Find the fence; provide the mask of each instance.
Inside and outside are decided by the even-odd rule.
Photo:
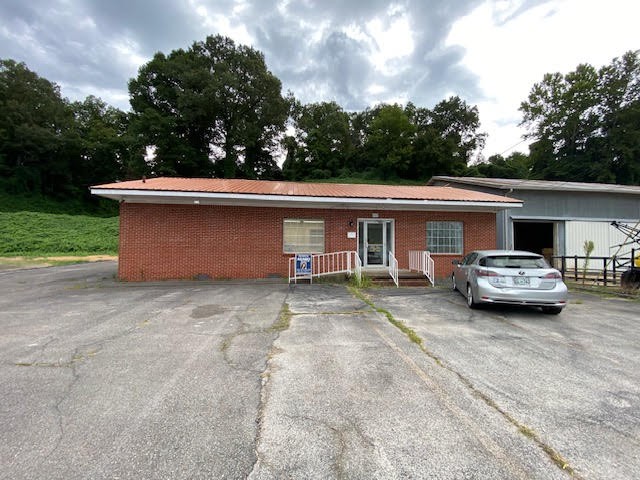
[[[572,280],[577,282],[583,280],[590,283],[596,283],[606,285],[620,285],[620,275],[630,268],[633,264],[636,257],[636,250],[632,249],[629,256],[619,256],[608,257],[596,256],[588,257],[588,261],[587,270],[583,269],[587,256],[554,256],[550,257],[552,266],[560,271],[564,280]]]

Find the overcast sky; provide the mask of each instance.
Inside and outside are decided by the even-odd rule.
[[[640,0],[407,0],[395,2],[371,0],[0,0],[0,57],[24,62],[40,75],[60,85],[63,95],[74,100],[93,94],[122,109],[129,109],[127,82],[158,51],[164,52],[187,47],[211,34],[222,34],[263,51],[269,68],[302,102],[335,101],[348,110],[359,110],[380,102],[412,102],[418,106],[431,107],[450,95],[458,95],[479,109],[483,130],[489,134],[484,156],[511,151],[522,139],[519,105],[546,72],[569,72],[582,62],[600,66],[629,50],[640,49]],[[527,151],[526,144],[519,144],[514,150]]]

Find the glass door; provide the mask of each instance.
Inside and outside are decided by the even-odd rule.
[[[365,265],[370,266],[378,265],[382,266],[386,265],[386,224],[382,223],[366,222],[366,260]]]
[[[370,266],[388,266],[388,253],[393,244],[392,222],[388,220],[362,220],[359,222],[358,235],[359,233],[358,246],[359,254],[365,267]]]

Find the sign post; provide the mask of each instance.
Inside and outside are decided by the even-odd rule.
[[[295,253],[295,276],[294,280],[297,284],[297,277],[305,278],[309,278],[312,283],[312,255],[309,253]]]

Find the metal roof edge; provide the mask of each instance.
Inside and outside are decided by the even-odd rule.
[[[523,207],[523,201],[490,201],[399,199],[387,198],[337,197],[298,196],[288,195],[260,194],[245,194],[201,192],[168,191],[124,189],[104,189],[94,186],[90,190],[92,194],[120,201],[152,203],[194,203],[205,200],[210,204],[227,204],[248,205],[265,204],[283,206],[294,206],[300,208],[331,206],[335,208],[372,207],[376,208],[385,207],[399,207],[405,209],[423,210],[427,207],[467,207],[471,209],[485,209],[495,211]]]
[[[507,179],[497,178],[467,177],[437,176],[433,176],[427,183],[428,186],[446,186],[444,185],[435,185],[435,181],[455,183],[505,190],[554,191],[561,189],[565,191],[591,193],[606,193],[619,194],[640,195],[640,186],[581,182],[554,181],[548,180]],[[541,182],[537,185],[529,182]]]

